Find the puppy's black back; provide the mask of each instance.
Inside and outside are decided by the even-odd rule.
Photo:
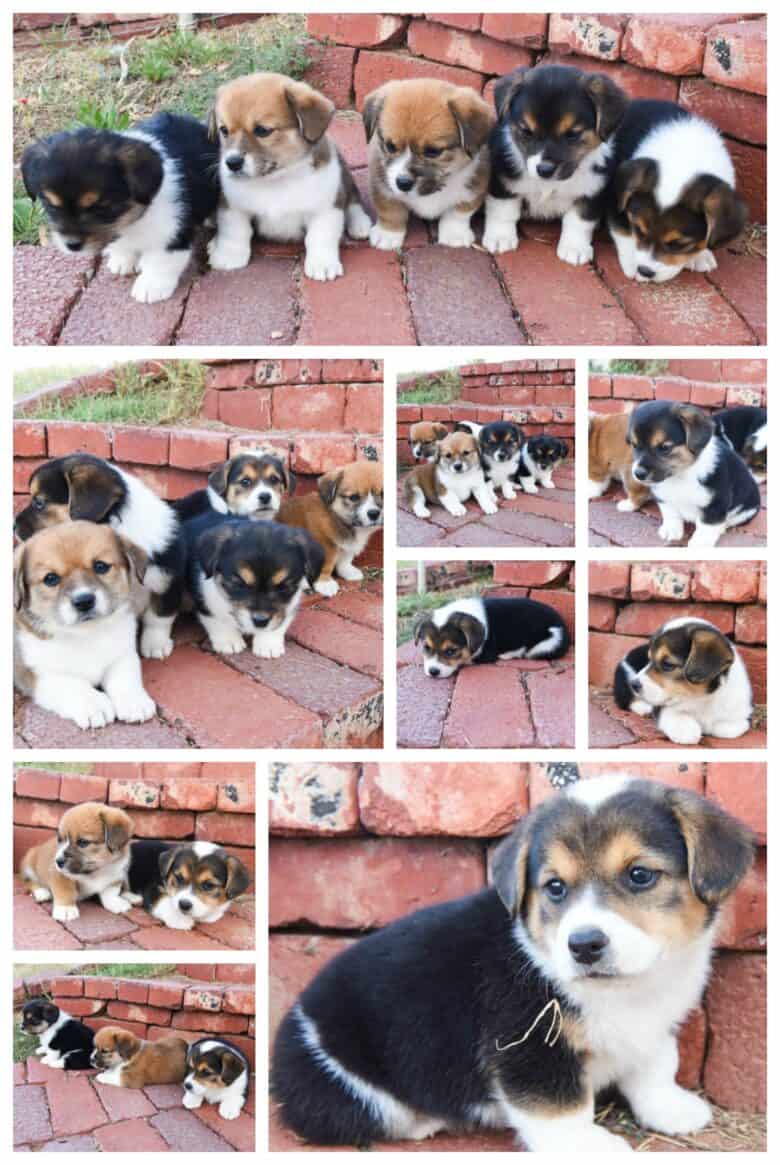
[[[617,666],[614,674],[613,693],[617,706],[624,710],[628,710],[636,695],[630,687],[630,680],[633,674],[643,669],[649,661],[649,650],[646,642],[630,650]]]
[[[525,647],[527,651],[549,637],[551,628],[559,628],[561,633],[559,646],[539,658],[554,659],[564,655],[569,645],[569,635],[565,624],[559,613],[547,604],[526,598],[488,597],[483,600],[488,623],[488,637],[478,660],[482,662],[494,662],[501,654]]]
[[[183,523],[213,510],[206,488],[193,492],[181,498],[173,500],[169,504]]]
[[[65,1070],[75,1070],[89,1068],[91,1064],[90,1056],[94,1045],[94,1032],[86,1024],[74,1019],[69,1019],[59,1030],[53,1040],[49,1042],[49,1047],[60,1054],[65,1060]]]
[[[216,211],[219,195],[218,171],[219,157],[219,148],[217,143],[210,140],[205,124],[190,116],[161,112],[141,122],[134,128],[148,134],[158,141],[168,155],[175,159],[185,180],[180,185],[179,196],[187,201],[192,226],[201,224]]]
[[[159,861],[162,854],[175,847],[177,843],[148,839],[140,839],[131,841],[130,851],[131,859],[127,877],[129,889],[134,893],[143,895],[148,888],[158,885],[161,881]]]
[[[726,408],[713,413],[713,418],[736,452],[741,453],[749,437],[767,423],[767,411],[764,407],[745,405]]]

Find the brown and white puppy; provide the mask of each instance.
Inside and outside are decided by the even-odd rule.
[[[370,195],[378,216],[369,236],[372,246],[385,250],[399,250],[404,241],[410,211],[426,220],[438,220],[438,243],[453,247],[470,247],[475,240],[470,218],[481,208],[488,188],[490,167],[488,141],[495,119],[489,105],[471,89],[430,78],[391,81],[370,93],[365,99],[363,117],[369,148]]]
[[[362,553],[371,537],[383,524],[383,466],[381,462],[360,460],[324,474],[317,481],[317,491],[286,500],[279,509],[278,518],[281,523],[306,529],[325,551],[325,561],[313,589],[326,596],[335,595],[339,588],[333,572],[349,582],[363,579],[363,571],[353,565],[353,559]]]
[[[87,802],[67,810],[60,820],[56,836],[28,850],[20,862],[19,873],[36,902],[53,901],[52,917],[65,923],[79,917],[78,902],[96,895],[105,909],[113,913],[122,913],[129,910],[133,904],[122,892],[130,862],[130,840],[133,829],[132,818],[121,809],[100,803]]]
[[[294,491],[295,479],[282,458],[271,450],[259,448],[241,451],[215,467],[208,476],[207,487],[170,503],[183,522],[211,510],[224,514],[230,514],[255,521],[274,519],[285,494]]]
[[[495,514],[497,509],[492,485],[487,481],[482,464],[478,438],[467,432],[455,431],[439,442],[433,461],[413,468],[404,480],[404,497],[415,515],[422,518],[430,517],[429,504],[440,504],[453,516],[463,516],[466,512],[465,502],[473,496],[485,514]]]
[[[442,422],[419,421],[410,426],[409,440],[413,457],[418,462],[430,462],[434,460],[438,443],[448,435],[448,429]]]
[[[633,511],[641,508],[651,496],[650,491],[634,478],[632,471],[632,449],[628,442],[629,414],[623,413],[604,414],[589,412],[588,444],[588,498],[593,499],[600,497],[609,487],[613,480],[620,481],[628,495],[617,503],[617,508],[622,511]]]
[[[226,1120],[237,1119],[246,1101],[249,1087],[250,1067],[248,1059],[238,1046],[226,1039],[208,1037],[191,1044],[188,1055],[188,1072],[184,1082],[183,1106],[188,1109],[199,1109],[204,1101],[217,1104],[219,1116]]]
[[[133,607],[133,574],[142,581],[147,563],[146,555],[107,525],[78,521],[42,529],[17,548],[14,557],[14,596],[15,686],[22,694],[29,696],[41,707],[73,721],[81,728],[100,728],[117,719],[130,722],[146,721],[155,715],[155,704],[143,687],[140,661],[136,645],[137,620]]]
[[[210,134],[219,140],[222,198],[217,213],[217,233],[208,248],[212,268],[228,270],[246,266],[250,261],[253,227],[266,239],[286,241],[303,239],[305,246],[304,275],[319,281],[333,280],[344,273],[338,251],[345,228],[352,238],[367,238],[371,221],[363,208],[356,185],[334,142],[325,134],[335,111],[333,102],[307,84],[276,73],[257,73],[228,82],[218,89],[209,122]]]
[[[212,923],[221,919],[233,903],[249,887],[250,879],[247,869],[239,859],[214,843],[202,841],[185,844],[143,839],[132,842],[128,884],[133,895],[142,898],[145,910],[172,929],[191,930],[197,922]]]
[[[186,1076],[188,1041],[178,1036],[168,1036],[155,1041],[143,1040],[128,1030],[115,1026],[107,1026],[97,1031],[91,1058],[93,1065],[102,1070],[94,1079],[99,1083],[125,1088],[140,1088],[154,1084],[180,1084]]]

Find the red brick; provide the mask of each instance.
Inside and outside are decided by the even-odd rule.
[[[588,389],[589,397],[610,397],[612,392],[612,376],[599,374],[595,375],[591,374],[588,381]]]
[[[59,1078],[51,1080],[47,1083],[46,1090],[53,1132],[56,1137],[68,1136],[79,1132],[88,1132],[105,1123],[105,1113],[87,1077],[69,1073],[62,1072]]]
[[[762,955],[725,953],[716,958],[706,995],[706,1005],[710,1034],[703,1079],[706,1092],[720,1107],[762,1113],[766,1105],[766,959]]]
[[[194,430],[184,430],[171,433],[170,448],[170,464],[175,467],[186,469],[208,470],[216,463],[225,460],[227,456],[227,439],[225,435]]]
[[[679,1065],[676,1077],[677,1082],[684,1088],[696,1089],[700,1087],[707,1037],[707,1029],[706,1014],[700,1006],[689,1014],[679,1031],[677,1039],[679,1054]]]
[[[689,380],[678,377],[660,377],[655,380],[655,398],[661,400],[670,400],[678,402],[689,402],[691,395],[691,384]]]
[[[226,424],[234,427],[264,430],[271,428],[272,422],[271,418],[272,398],[271,390],[260,388],[246,388],[220,394],[219,401],[219,420]]]
[[[639,68],[628,63],[606,60],[602,58],[594,59],[589,56],[578,56],[576,62],[577,67],[587,72],[601,72],[607,75],[633,98],[644,98],[677,101],[678,82],[676,78],[663,75],[657,72]],[[571,60],[564,56],[552,52],[543,59],[545,63],[572,64]]]
[[[127,1151],[128,1146],[132,1145],[134,1151],[154,1153],[168,1151],[168,1143],[145,1119],[136,1118],[105,1125],[95,1130],[94,1135],[103,1152],[120,1152]]]
[[[653,382],[651,378],[637,375],[616,375],[612,376],[612,396],[624,399],[653,399]]]
[[[767,153],[765,149],[751,146],[741,142],[731,141],[727,144],[735,167],[737,182],[737,188],[747,204],[751,220],[760,223],[767,222]]]
[[[59,800],[61,778],[59,773],[42,769],[31,769],[20,767],[15,771],[14,791],[16,796],[37,798],[55,801]]]
[[[107,1006],[107,1013],[111,1018],[149,1024],[163,1024],[167,1026],[170,1022],[172,1013],[168,1009],[146,1005],[116,1001],[110,1001]]]
[[[533,58],[527,49],[516,47],[477,33],[445,28],[424,19],[415,19],[409,26],[407,41],[411,52],[428,59],[486,74],[504,74],[517,67],[532,65]]]
[[[196,777],[192,778],[182,777],[167,779],[160,789],[160,804],[163,809],[188,809],[196,812],[216,808],[217,792],[216,784]]]
[[[402,37],[407,22],[403,16],[387,14],[335,14],[315,13],[307,15],[307,31],[313,38],[360,48],[377,46],[395,43]]]
[[[372,382],[382,382],[384,373],[382,359],[330,359],[323,361],[322,369],[322,381],[327,382],[337,382],[358,384]]]
[[[220,982],[227,983],[240,983],[246,985],[254,985],[255,981],[255,970],[253,965],[249,964],[239,964],[232,963],[228,964],[218,964],[216,968],[216,977]]]
[[[683,602],[691,598],[704,600],[711,599],[728,601],[727,596],[719,594],[701,594],[691,590],[691,577],[694,567],[681,563],[636,563],[631,566],[631,597],[636,600],[663,599]]]
[[[682,80],[680,90],[680,104],[694,113],[712,122],[724,133],[731,137],[757,145],[765,145],[767,140],[767,112],[766,99],[758,95],[714,84],[700,77]]]
[[[213,812],[198,815],[195,831],[197,839],[210,841],[226,845],[237,845],[254,846],[255,830],[254,816],[247,814],[237,814]]]
[[[542,13],[532,14],[513,14],[493,12],[483,14],[481,24],[482,32],[487,36],[515,44],[525,45],[531,48],[543,48],[547,37],[547,15]],[[449,23],[449,20],[434,14],[433,19]]]
[[[284,834],[296,833],[333,835],[355,833],[359,828],[357,789],[359,770],[357,765],[298,762],[275,766],[271,776],[269,822],[272,832]]]
[[[198,988],[187,987],[184,993],[183,1007],[187,1009],[203,1011],[216,1012],[220,1011],[222,1007],[223,992],[221,987],[207,988]]]
[[[311,46],[306,50],[310,62],[305,71],[304,77],[307,82],[331,100],[338,109],[349,109],[352,103],[353,71],[357,52],[353,47],[329,44],[325,46]]]
[[[344,426],[345,397],[346,391],[343,385],[320,385],[316,386],[277,386],[273,392],[273,428],[284,430],[340,431]]]
[[[251,384],[255,378],[255,364],[251,361],[235,361],[231,360],[216,366],[209,367],[206,380],[207,387],[216,390],[239,388]]]
[[[700,380],[720,382],[723,378],[722,361],[718,359],[695,359],[673,359],[668,362],[667,371],[670,376]]]
[[[21,825],[34,826],[51,829],[56,829],[63,812],[58,802],[17,798],[14,805],[14,822]]]
[[[741,383],[749,383],[764,386],[766,381],[767,369],[767,361],[760,359],[730,359],[721,361],[723,380]]]
[[[624,59],[634,64],[666,74],[700,74],[704,56],[706,30],[723,18],[717,15],[649,14],[634,15],[629,19],[622,42],[622,55]]]
[[[298,342],[302,344],[358,345],[375,343],[380,335],[385,345],[416,344],[416,338],[412,324],[398,257],[392,253],[378,251],[369,247],[346,247],[341,249],[345,275],[334,282],[326,284],[304,279],[301,285],[301,325]],[[355,312],[355,303],[371,302],[371,310]],[[440,66],[419,62],[428,73]],[[374,59],[391,55],[376,53],[369,55]],[[408,59],[390,56],[394,62]]]
[[[574,715],[574,672],[572,668],[563,671],[544,669],[527,674],[525,681],[535,733],[535,745],[542,748],[565,747],[573,748],[575,744]]]
[[[761,952],[766,951],[767,935],[767,896],[766,849],[762,848],[757,851],[754,863],[724,907],[723,915],[717,929],[717,946],[733,950],[753,950]]]
[[[111,804],[125,808],[132,808],[153,809],[159,805],[160,790],[156,784],[134,780],[112,780],[109,789],[109,800]]]
[[[628,598],[629,594],[631,566],[627,563],[615,562],[591,562],[589,570],[589,591],[591,595],[596,595],[618,599]]]
[[[588,637],[589,659],[589,683],[598,686],[611,686],[617,665],[628,651],[644,641],[638,637],[631,637],[614,634],[603,634],[592,631]]]
[[[767,644],[767,606],[756,604],[737,608],[736,615],[736,626],[735,635],[737,642],[752,644]]]
[[[82,293],[94,271],[96,260],[92,257],[80,258],[59,253],[54,248],[31,245],[14,246],[14,318],[13,325],[14,343],[20,345],[50,345],[56,343],[69,312]]]
[[[127,980],[119,980],[117,987],[117,996],[121,1001],[131,1003],[145,1003],[148,1001],[149,989],[149,985],[147,981]]]
[[[13,445],[14,457],[43,457],[47,454],[46,435],[46,425],[40,422],[14,421],[13,434]]]
[[[171,1025],[176,1030],[183,1028],[187,1030],[195,1028],[208,1033],[237,1034],[245,1032],[247,1027],[247,1020],[244,1016],[230,1015],[221,1012],[217,1013],[206,1011],[193,1010],[177,1012],[173,1015]]]
[[[63,773],[61,774],[60,789],[60,800],[69,804],[78,804],[87,800],[106,801],[108,782],[106,778],[94,775]]]
[[[442,24],[463,29],[467,31],[476,31],[480,29],[482,22],[484,18],[482,14],[474,13],[453,14],[429,13],[428,18]]]
[[[597,15],[563,14],[550,14],[548,41],[550,49],[559,53],[575,53],[603,60],[615,61],[619,59],[623,32],[627,18],[624,14],[601,14]]]
[[[733,636],[734,624],[734,608],[726,603],[694,604],[681,604],[670,602],[630,603],[618,612],[615,628],[617,633],[629,635],[649,636],[668,620],[679,617],[703,618],[709,621],[725,634]]]
[[[347,386],[346,393],[346,405],[344,417],[344,425],[346,429],[364,433],[381,433],[383,425],[383,393],[381,385],[358,385],[352,384]]]
[[[354,439],[346,435],[313,435],[307,436],[296,436],[291,460],[292,468],[299,474],[319,474],[352,462],[355,458]]]
[[[220,781],[217,790],[217,808],[221,811],[232,813],[255,813],[255,777],[251,776],[231,776]]]
[[[348,622],[328,611],[308,608],[302,611],[297,617],[288,634],[295,641],[310,649],[366,674],[379,678],[382,674],[382,636],[373,629]]]
[[[561,589],[544,590],[540,589],[532,589],[529,593],[529,597],[539,602],[547,604],[559,613],[563,619],[573,638],[575,627],[575,597],[573,592]]]
[[[255,1012],[255,993],[254,988],[236,987],[227,988],[224,997],[223,1010],[229,1013],[236,1013],[241,1015],[254,1016]]]
[[[757,563],[721,562],[704,562],[696,564],[692,584],[692,594],[694,599],[706,601],[714,601],[718,600],[735,603],[749,603],[757,599],[759,567]]]
[[[767,23],[765,19],[719,25],[709,30],[703,68],[705,77],[725,86],[765,95],[767,91]]]
[[[455,748],[518,748],[532,746],[535,742],[535,733],[524,689],[516,668],[468,668],[458,673],[442,739],[442,747]]]
[[[107,458],[111,457],[111,442],[108,434],[101,426],[90,424],[79,424],[68,422],[55,422],[49,421],[47,425],[48,457],[57,457],[79,452],[88,453],[98,457]]]
[[[86,977],[84,981],[84,993],[86,997],[97,999],[114,999],[117,997],[118,981],[111,979],[96,977]]]
[[[592,595],[589,599],[589,627],[594,630],[601,631],[609,631],[614,630],[616,614],[616,604],[612,599]]]
[[[169,431],[165,429],[126,426],[113,429],[113,457],[117,460],[159,466],[167,465],[170,437]]]
[[[363,103],[367,94],[387,81],[395,79],[430,78],[451,82],[456,85],[465,85],[478,91],[482,89],[483,77],[467,69],[446,66],[436,63],[386,52],[366,52],[360,51],[358,55],[354,76],[355,102],[358,109],[362,109]]]
[[[519,764],[494,765],[457,763],[451,764],[394,764],[388,763],[365,765],[359,788],[360,819],[365,828],[375,834],[403,836],[440,835],[479,837],[495,836],[507,832],[527,810],[526,766]],[[478,787],[480,796],[473,795]]]
[[[524,562],[504,562],[496,563],[494,567],[494,582],[501,585],[536,587],[565,579],[573,564],[569,561],[555,561],[551,562],[533,561]]]
[[[753,690],[753,697],[756,703],[761,704],[766,703],[767,687],[766,677],[767,667],[767,653],[766,648],[751,647],[739,644],[739,652],[747,670]]]
[[[84,998],[72,999],[68,997],[62,998],[55,995],[54,1002],[74,1016],[81,1018],[85,1018],[91,1016],[96,1016],[102,1012],[103,1006],[103,1002],[98,999],[88,999]]]

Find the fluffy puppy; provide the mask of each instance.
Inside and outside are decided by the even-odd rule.
[[[695,523],[695,530],[688,542],[689,547],[713,547],[727,529],[749,521],[760,509],[760,492],[745,463],[719,433],[717,424],[712,417],[694,406],[661,401],[649,401],[637,407],[630,416],[628,437],[632,453],[632,476],[648,489],[658,504],[663,521],[658,533],[664,541],[677,541],[683,537],[685,521]]]
[[[209,122],[210,136],[219,141],[222,196],[217,213],[217,233],[208,248],[212,268],[229,270],[246,266],[250,259],[253,224],[259,235],[272,240],[303,240],[305,246],[304,275],[318,281],[333,280],[344,273],[338,250],[345,228],[352,239],[367,238],[371,226],[350,171],[333,141],[325,134],[335,111],[334,103],[307,84],[275,73],[255,73],[226,83],[218,89]]]
[[[457,599],[437,609],[420,620],[415,629],[415,644],[422,644],[423,664],[426,675],[436,678],[447,678],[465,665],[522,658],[537,659],[555,659],[565,654],[570,642],[568,631],[560,615],[549,605],[525,598],[518,599],[499,597]]]
[[[96,1032],[91,1059],[92,1065],[101,1070],[95,1078],[98,1083],[125,1088],[140,1088],[154,1084],[172,1084],[181,1083],[186,1075],[188,1042],[179,1036],[168,1036],[155,1041],[144,1040],[129,1031],[117,1026],[107,1026]]]
[[[207,487],[170,503],[181,520],[186,520],[210,511],[258,520],[266,520],[274,518],[285,495],[294,491],[295,479],[280,456],[263,449],[242,451],[214,468],[209,475]]]
[[[490,163],[488,141],[495,120],[488,104],[470,88],[455,86],[447,82],[429,78],[391,81],[370,93],[364,101],[363,116],[368,144],[370,195],[378,216],[369,236],[372,246],[385,250],[399,250],[404,242],[410,211],[426,220],[438,220],[438,243],[452,247],[470,247],[475,240],[470,218],[481,208],[488,187]]]
[[[248,1059],[238,1047],[227,1039],[208,1037],[191,1044],[187,1059],[187,1073],[183,1083],[184,1089],[183,1106],[188,1109],[199,1109],[204,1101],[217,1104],[219,1116],[226,1120],[237,1119],[246,1103],[250,1078],[250,1067]]]
[[[467,511],[463,503],[473,496],[485,514],[495,514],[497,509],[492,485],[487,481],[482,465],[478,438],[466,432],[455,431],[443,439],[439,444],[433,461],[412,469],[404,480],[404,496],[414,514],[420,517],[430,517],[429,504],[440,504],[453,516],[463,516]]]
[[[629,102],[624,92],[605,75],[583,72],[570,66],[538,65],[533,68],[519,68],[498,80],[494,89],[498,122],[490,140],[492,175],[487,199],[483,246],[493,254],[514,250],[518,244],[517,221],[521,218],[562,220],[557,256],[571,265],[583,265],[593,260],[592,236],[602,217],[614,136]]]
[[[714,413],[713,417],[723,437],[746,463],[756,481],[763,482],[767,475],[767,410],[763,407],[745,405],[729,407]]]
[[[184,524],[188,550],[188,587],[199,620],[206,630],[213,650],[221,654],[233,654],[245,650],[245,637],[250,637],[253,655],[266,659],[282,657],[285,650],[285,634],[297,611],[303,590],[316,580],[324,560],[323,548],[305,531],[291,530],[277,522],[252,522],[247,519],[220,515],[211,511]]]
[[[515,474],[521,466],[521,455],[524,439],[524,435],[520,426],[512,422],[498,421],[479,426],[478,437],[482,469],[486,479],[494,489],[500,489],[503,498],[508,500],[515,497]]]
[[[709,1123],[712,1111],[705,1100],[677,1084],[677,1029],[700,1000],[707,981],[721,910],[751,865],[754,842],[749,830],[710,801],[688,791],[622,776],[580,781],[544,801],[494,850],[491,860],[492,887],[467,897],[419,910],[350,945],[315,976],[280,1025],[272,1055],[271,1088],[284,1122],[305,1140],[319,1144],[367,1146],[379,1140],[424,1139],[443,1129],[512,1128],[528,1150],[573,1153],[630,1151],[629,1143],[595,1123],[596,1094],[611,1086],[619,1088],[640,1125],[673,1136],[697,1131]]]
[[[735,190],[735,169],[721,136],[714,127],[671,101],[633,100],[615,136],[613,159],[614,174],[610,184],[607,219],[623,273],[632,280],[661,283],[672,279],[685,269],[707,273],[718,267],[713,250],[739,236],[747,221],[747,207]]]
[[[519,463],[513,479],[528,493],[538,493],[537,482],[542,488],[555,489],[552,474],[557,467],[568,455],[568,444],[560,438],[542,434],[530,438],[524,442],[521,450]]]
[[[753,703],[751,686],[744,664],[735,647],[718,629],[705,620],[683,617],[667,622],[644,644],[630,650],[615,670],[614,697],[618,707],[643,715],[653,715],[659,728],[670,740],[682,745],[697,745],[703,735],[731,739],[744,735],[750,728]]]
[[[131,575],[142,580],[146,567],[146,555],[109,526],[77,521],[42,530],[17,547],[14,557],[14,681],[16,689],[46,710],[73,721],[81,728],[100,728],[113,721],[142,722],[154,716],[156,706],[143,687],[140,661],[136,646],[137,620],[133,609]]]
[[[73,1018],[49,999],[42,997],[36,997],[25,1002],[23,1006],[20,1027],[25,1034],[38,1036],[39,1044],[33,1053],[42,1057],[41,1063],[48,1067],[69,1070],[85,1069],[91,1067],[91,1055],[94,1043],[94,1033],[86,1024]]]
[[[170,928],[189,931],[198,923],[213,923],[222,918],[237,897],[244,893],[250,883],[249,873],[241,861],[214,843],[199,841],[189,844],[178,844],[153,840],[137,840],[131,844],[127,883],[132,894],[141,897],[145,910]]]
[[[130,293],[138,302],[150,303],[170,298],[190,260],[194,233],[216,211],[218,196],[216,176],[217,152],[202,123],[188,116],[159,113],[123,133],[85,128],[59,133],[31,144],[22,155],[22,175],[29,197],[40,200],[57,247],[66,253],[104,254],[110,273],[125,276],[138,272]]]
[[[52,917],[59,921],[71,921],[79,917],[78,902],[97,895],[103,907],[112,913],[122,913],[131,909],[132,903],[122,892],[131,858],[130,840],[133,829],[132,819],[123,810],[100,803],[86,802],[67,810],[59,822],[56,836],[28,850],[20,862],[19,873],[36,902],[52,901]]]
[[[345,580],[354,582],[363,578],[363,571],[353,564],[353,559],[362,553],[370,539],[383,524],[383,466],[381,462],[361,460],[326,473],[318,479],[317,490],[285,501],[280,508],[278,520],[290,526],[304,528],[324,550],[324,561],[314,586],[315,591],[326,596],[336,595],[339,587],[333,573]]]
[[[433,461],[438,443],[448,434],[448,429],[442,422],[419,421],[410,426],[409,441],[413,457],[416,462],[428,462]]]
[[[632,511],[640,509],[651,496],[650,491],[633,477],[633,454],[628,439],[630,415],[625,413],[605,414],[590,412],[588,432],[588,498],[593,499],[600,497],[609,487],[613,480],[620,481],[628,495],[616,504],[619,511]]]

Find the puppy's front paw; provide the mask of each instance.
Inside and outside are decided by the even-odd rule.
[[[364,578],[364,574],[362,570],[350,563],[346,563],[338,567],[341,578],[347,581],[359,581]]]
[[[577,243],[573,243],[560,238],[557,249],[557,257],[562,261],[574,266],[586,265],[592,261],[594,254],[592,244]]]
[[[624,498],[618,502],[616,508],[622,512],[634,512],[637,508],[631,500],[630,498]]]
[[[650,1103],[642,1102],[636,1115],[642,1125],[668,1135],[682,1135],[699,1131],[708,1125],[712,1118],[712,1109],[708,1102],[694,1093],[677,1086],[673,1086],[653,1097]]]
[[[156,627],[147,626],[143,628],[140,641],[140,653],[144,659],[166,659],[171,655],[174,645],[173,640],[168,633]]]
[[[117,719],[124,722],[137,723],[148,721],[156,715],[156,704],[142,687],[125,693],[113,693],[113,701]]]
[[[323,282],[335,280],[344,274],[343,266],[338,256],[332,257],[312,255],[307,254],[304,263],[304,274],[310,279]]]
[[[429,518],[432,512],[423,504],[417,504],[413,509],[413,513],[417,516],[421,518]]]
[[[483,247],[491,254],[502,254],[517,249],[518,243],[517,228],[506,226],[495,228],[486,228],[482,240]]]
[[[245,267],[249,264],[251,256],[251,245],[239,245],[221,238],[218,233],[208,244],[208,255],[211,268],[215,270],[233,270]]]
[[[112,1074],[112,1070],[98,1073],[94,1078],[95,1081],[102,1084],[111,1085],[115,1085],[116,1081]]]
[[[699,724],[691,717],[666,717],[659,720],[658,725],[662,732],[675,743],[682,745],[696,745],[700,742],[702,734]]]
[[[215,652],[221,654],[236,654],[244,651],[246,646],[244,636],[238,628],[227,627],[217,632],[209,631],[210,644]]]
[[[104,252],[107,267],[110,273],[116,276],[129,276],[136,272],[137,257],[132,253],[116,251],[109,247]]]
[[[236,1119],[240,1116],[242,1109],[241,1103],[222,1101],[218,1108],[218,1112],[221,1117],[226,1120],[232,1120]]]
[[[114,721],[116,716],[113,704],[106,694],[96,689],[92,689],[87,693],[78,696],[74,701],[73,705],[65,715],[74,721],[81,729],[99,728],[104,727]]]
[[[522,487],[525,492],[531,494],[535,494],[539,492],[535,482],[530,480],[526,482],[524,480]]]
[[[440,245],[456,248],[470,248],[474,242],[475,236],[468,221],[446,221],[443,219],[439,221],[438,232],[438,241]]]
[[[449,508],[449,512],[454,516],[459,517],[467,514],[467,507],[458,501],[454,501]]]
[[[169,276],[164,277],[153,272],[142,272],[137,277],[133,285],[131,295],[139,302],[148,304],[167,300],[174,294],[178,281],[178,277],[172,281]]]
[[[281,658],[285,653],[285,645],[283,635],[273,634],[258,634],[253,637],[252,646],[252,653],[259,658],[270,659]]]
[[[691,258],[687,264],[688,268],[692,271],[703,273],[707,273],[717,269],[718,263],[713,253],[710,250],[706,249]]]
[[[502,487],[502,494],[505,500],[513,500],[516,496],[516,492],[514,488],[511,484],[507,482]]]
[[[52,917],[56,920],[62,922],[67,922],[72,921],[78,918],[80,913],[79,909],[77,905],[59,905],[55,904],[52,913]]]
[[[377,223],[371,227],[369,234],[369,240],[371,245],[376,249],[393,251],[402,249],[406,231],[394,231],[384,228]]]
[[[130,911],[133,907],[133,903],[120,896],[115,897],[101,903],[108,912],[115,914],[121,914]]]
[[[496,514],[498,511],[498,507],[495,501],[491,498],[484,498],[480,503],[480,507],[485,514],[490,515]]]
[[[334,578],[317,580],[314,584],[314,590],[318,593],[326,597],[331,597],[338,593],[339,587],[338,583]]]
[[[682,521],[666,520],[659,528],[658,532],[661,539],[668,542],[681,540],[684,532],[684,527]]]
[[[51,889],[44,887],[37,887],[32,890],[32,897],[37,902],[42,902],[49,901],[52,897]]]
[[[203,1101],[203,1097],[188,1091],[185,1091],[181,1101],[184,1108],[191,1109],[196,1109],[202,1106]]]

